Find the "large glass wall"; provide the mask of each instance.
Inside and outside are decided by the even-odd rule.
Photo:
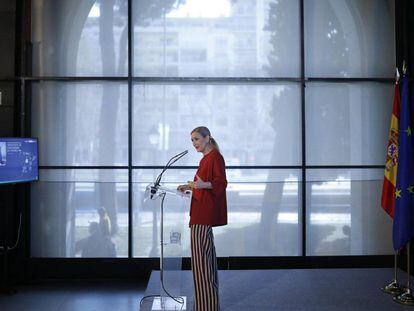
[[[143,203],[145,186],[153,181],[170,157],[186,149],[190,151],[175,167],[164,174],[166,185],[172,188],[193,178],[201,157],[190,144],[190,132],[196,125],[208,126],[219,144],[227,166],[228,225],[214,228],[218,256],[291,256],[392,254],[390,221],[380,207],[382,176],[393,91],[392,77],[395,65],[394,1],[382,0],[353,1],[291,0],[173,0],[161,1],[139,0],[32,0],[32,75],[30,79],[31,101],[31,131],[40,141],[40,181],[31,188],[31,256],[38,257],[154,257],[159,255],[159,210]],[[169,201],[172,218],[189,222],[189,207],[176,200]],[[186,230],[182,239],[184,256],[189,256],[189,236]]]

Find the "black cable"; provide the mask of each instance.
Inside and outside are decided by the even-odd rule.
[[[9,245],[0,246],[0,250],[8,251],[11,250],[15,249],[18,245],[18,243],[20,239],[21,229],[22,218],[22,214],[20,211],[18,233],[15,244],[11,247],[7,246]]]
[[[12,247],[8,247],[7,246],[8,250],[12,250],[16,248],[20,239],[21,230],[22,218],[22,214],[20,211],[19,220],[18,235],[17,234],[16,242]]]
[[[142,305],[142,304],[144,300],[149,298],[154,297],[154,298],[156,297],[160,297],[160,295],[146,295],[148,296],[144,296],[140,301],[140,310]]]

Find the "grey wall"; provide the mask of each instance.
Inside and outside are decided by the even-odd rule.
[[[2,92],[0,110],[0,136],[12,136],[14,125],[13,120],[14,111],[13,107],[14,103],[14,83],[1,80],[3,78],[13,78],[15,74],[15,31],[16,9],[16,0],[0,0],[0,92]]]
[[[15,15],[16,5],[15,0],[2,0],[0,3],[0,69],[0,77],[5,76],[14,76],[14,56],[15,34]]]

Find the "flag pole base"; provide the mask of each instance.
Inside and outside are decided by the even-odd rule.
[[[413,296],[410,288],[405,288],[403,293],[397,296],[394,296],[393,298],[394,302],[398,302],[397,303],[410,306],[414,306],[414,298]]]
[[[398,295],[402,293],[403,291],[403,290],[399,284],[398,284],[397,280],[394,279],[394,280],[390,282],[390,283],[380,289],[384,292],[393,295]]]

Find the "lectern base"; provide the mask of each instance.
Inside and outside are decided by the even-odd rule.
[[[175,298],[180,301],[180,299],[184,303],[180,303],[176,301],[169,297],[155,297],[153,301],[152,308],[151,310],[180,310],[186,310],[186,296],[177,296],[173,298]]]

